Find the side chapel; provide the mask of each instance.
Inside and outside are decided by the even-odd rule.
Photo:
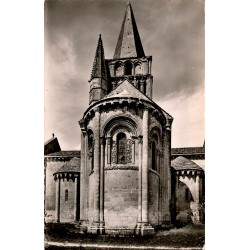
[[[45,210],[51,221],[60,222],[77,222],[90,233],[100,234],[119,233],[131,233],[140,235],[151,234],[157,227],[169,227],[175,222],[180,209],[191,210],[193,223],[201,223],[204,217],[200,211],[200,205],[204,195],[204,170],[191,157],[187,157],[178,149],[171,153],[171,128],[173,117],[156,104],[152,99],[153,93],[152,56],[145,55],[132,9],[131,4],[128,2],[113,59],[105,59],[101,34],[99,37],[89,84],[89,106],[79,122],[81,133],[81,151],[63,151],[59,150],[51,151],[45,155]],[[204,151],[203,149],[195,160],[204,161]],[[57,138],[53,137],[46,145],[50,144],[54,141],[58,144]]]

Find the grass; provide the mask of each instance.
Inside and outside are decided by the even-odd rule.
[[[75,225],[69,224],[57,224],[51,223],[45,225],[45,237],[46,241],[61,242],[65,242],[85,244],[100,244],[120,246],[131,246],[129,245],[138,246],[150,246],[152,247],[157,246],[180,247],[202,247],[205,243],[205,230],[204,225],[194,226],[196,225],[188,225],[184,227],[180,228],[173,228],[169,230],[165,231],[159,231],[154,235],[149,237],[127,236],[122,237],[116,236],[103,235],[99,235],[81,234],[77,232]],[[60,247],[45,246],[47,250],[60,249]],[[66,248],[69,249],[77,249],[75,248]]]

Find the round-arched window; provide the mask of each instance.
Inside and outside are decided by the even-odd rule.
[[[123,133],[119,133],[117,136],[117,163],[120,164],[126,164],[126,149],[127,139],[125,134]]]

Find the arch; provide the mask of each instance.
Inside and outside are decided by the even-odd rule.
[[[132,63],[129,61],[127,61],[124,65],[124,75],[132,75]]]
[[[143,74],[142,73],[142,66],[141,62],[136,62],[135,65],[135,75]]]
[[[102,136],[109,137],[113,137],[116,133],[117,131],[122,130],[133,136],[138,136],[138,132],[140,132],[140,127],[136,121],[125,115],[115,115],[108,119],[104,125],[103,126],[102,132]]]
[[[124,74],[124,68],[122,63],[121,62],[117,62],[114,67],[114,75],[117,76],[123,76]]]

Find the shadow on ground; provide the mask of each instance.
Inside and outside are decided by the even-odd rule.
[[[154,236],[141,237],[135,236],[121,236],[99,235],[92,235],[84,233],[80,233],[76,226],[72,224],[64,224],[50,223],[45,225],[45,242],[49,242],[70,243],[103,245],[118,246],[148,246],[152,247],[156,246],[173,247],[202,247],[205,243],[205,229],[204,225],[194,225],[190,224],[180,228],[173,228],[169,230],[158,230]],[[52,246],[45,244],[45,249],[50,250],[55,249],[85,249],[80,247]]]

